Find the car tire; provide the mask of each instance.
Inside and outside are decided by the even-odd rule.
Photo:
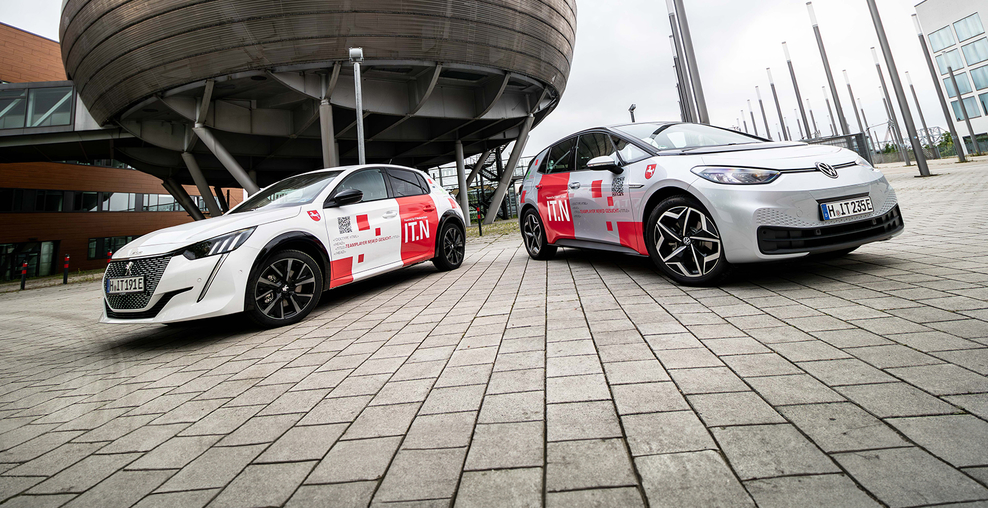
[[[259,325],[266,328],[271,328],[295,324],[304,319],[318,304],[322,293],[323,283],[323,272],[318,262],[305,252],[294,250],[283,250],[271,254],[252,270],[247,286],[245,306],[248,316]]]
[[[538,260],[548,260],[554,257],[558,247],[548,244],[543,224],[537,211],[530,208],[523,213],[520,222],[522,237],[526,250],[531,258]]]
[[[450,271],[459,268],[464,260],[465,250],[465,237],[463,229],[455,220],[447,220],[442,225],[436,239],[437,243],[436,256],[432,261],[435,267],[440,271]]]
[[[698,202],[691,197],[679,195],[664,199],[652,211],[646,221],[644,238],[651,259],[660,270],[677,283],[692,286],[706,286],[715,285],[723,280],[730,270],[730,265],[725,258],[723,244],[715,223],[709,212]]]

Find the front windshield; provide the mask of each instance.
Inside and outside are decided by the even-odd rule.
[[[262,190],[248,199],[230,213],[239,213],[257,210],[263,208],[275,208],[304,205],[311,203],[342,171],[331,171],[310,174],[306,174],[288,178]]]
[[[756,143],[763,140],[742,133],[705,125],[683,123],[671,124],[637,123],[614,128],[616,130],[641,140],[658,150],[678,150],[705,147]]]

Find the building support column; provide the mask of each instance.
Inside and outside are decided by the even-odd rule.
[[[223,212],[224,213],[228,212],[230,207],[228,202],[222,192],[222,189],[218,186],[214,186],[215,195]]]
[[[319,108],[319,118],[321,137],[323,165],[324,168],[339,167],[339,155],[337,152],[335,134],[333,120],[333,113],[332,106],[327,98],[321,100]]]
[[[471,172],[467,178],[466,185],[469,187],[476,178],[478,174],[482,169],[484,164],[489,157],[492,150],[488,149],[483,152],[477,162],[473,167]]]
[[[464,220],[467,227],[471,226],[469,201],[467,181],[466,177],[463,147],[461,140],[455,141],[455,148],[456,166],[458,182],[458,197],[464,216]]]
[[[211,190],[193,154],[184,151],[181,156],[193,178],[201,196],[205,201],[206,205],[211,217],[217,217],[223,214],[222,210],[213,197]]]
[[[195,221],[204,220],[205,217],[182,186],[177,183],[174,179],[170,178],[162,182],[162,185],[169,193],[186,211]]]
[[[211,131],[202,124],[196,124],[193,129],[195,133],[210,151],[218,158],[221,163],[241,185],[244,190],[251,194],[257,193],[260,189],[256,183],[248,175],[232,155],[220,144]]]
[[[509,158],[508,163],[504,170],[484,220],[484,225],[489,225],[493,223],[497,212],[502,203],[512,179],[517,165],[528,141],[530,131],[534,122],[534,116],[529,114],[516,141],[512,152]]]

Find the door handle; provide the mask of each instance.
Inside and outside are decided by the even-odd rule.
[[[544,187],[540,184],[536,184],[538,185],[535,185],[535,188],[540,190]]]
[[[435,211],[435,207],[431,205],[427,205],[423,207],[423,210],[426,212],[431,212]]]
[[[571,182],[573,183],[569,183],[569,188],[572,189],[579,189],[580,187],[580,183],[578,182]]]
[[[391,219],[395,218],[398,214],[398,212],[393,210],[385,213],[383,216],[384,219]]]

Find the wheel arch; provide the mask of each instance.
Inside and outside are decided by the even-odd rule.
[[[644,230],[644,224],[656,206],[662,201],[667,198],[678,195],[687,196],[702,202],[697,196],[686,188],[680,187],[673,185],[665,185],[657,189],[646,199],[645,204],[642,208],[642,212],[639,218]]]
[[[461,232],[465,235],[466,231],[465,225],[459,215],[454,210],[448,210],[440,217],[436,232],[435,248],[434,257],[438,257],[441,253],[441,240],[440,233],[443,227],[447,222],[452,221],[460,227]]]
[[[247,281],[252,280],[256,270],[264,260],[274,253],[283,250],[298,250],[307,254],[320,263],[323,273],[323,288],[328,290],[331,277],[331,265],[328,251],[322,241],[310,233],[299,231],[291,231],[279,235],[269,241],[259,252],[255,259],[250,271],[250,277]],[[250,305],[249,300],[245,305]]]

